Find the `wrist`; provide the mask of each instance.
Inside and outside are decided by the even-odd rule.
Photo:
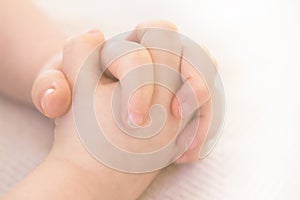
[[[47,173],[50,178],[54,183],[58,183],[57,187],[64,198],[61,199],[97,199],[98,194],[97,193],[97,188],[93,185],[91,180],[89,174],[84,172],[81,168],[68,161],[67,159],[62,159],[49,155],[45,161],[41,165]]]
[[[71,171],[77,174],[73,176],[77,178],[79,184],[83,184],[83,188],[89,191],[91,196],[97,199],[137,199],[143,192],[148,186],[159,172],[159,171],[154,172],[150,173],[140,174],[133,174],[120,172],[105,166],[101,163],[97,161],[80,145],[72,143],[65,144],[60,144],[62,138],[59,138],[59,141],[56,141],[49,155],[48,159],[53,160],[53,162],[67,167]]]

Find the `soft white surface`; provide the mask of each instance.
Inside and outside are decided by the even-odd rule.
[[[300,3],[296,0],[266,1],[257,0],[249,1],[230,0],[224,1],[179,1],[163,0],[141,1],[128,0],[124,1],[70,0],[61,1],[57,0],[48,1],[42,0],[37,2],[47,10],[50,15],[63,24],[66,30],[71,33],[80,32],[91,27],[100,27],[108,37],[114,34],[131,29],[139,22],[145,19],[162,18],[168,19],[177,24],[182,32],[210,49],[212,53],[218,60],[226,91],[227,101],[226,121],[224,127],[224,134],[215,150],[206,160],[193,165],[177,166],[171,166],[162,173],[140,199],[229,199],[300,199],[300,89],[300,62],[299,58],[300,50]],[[8,189],[30,171],[46,154],[51,144],[51,130],[53,126],[49,120],[41,118],[38,113],[4,99],[0,99],[0,195]]]

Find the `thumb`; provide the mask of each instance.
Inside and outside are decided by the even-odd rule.
[[[52,118],[58,117],[64,114],[68,109],[70,105],[71,101],[71,93],[69,85],[64,75],[60,70],[54,69],[47,69],[39,74],[39,75],[35,81],[32,90],[32,99],[34,104],[38,110],[46,116]]]
[[[92,48],[97,44],[103,40],[102,32],[95,30],[89,32],[73,38],[66,43],[63,50],[63,60],[60,56],[56,58],[48,64],[45,68],[38,76],[33,85],[32,90],[32,99],[34,104],[38,110],[46,116],[52,118],[60,117],[67,112],[70,106],[71,102],[71,90],[74,83],[74,79],[76,79],[76,73],[78,70],[82,61]]]

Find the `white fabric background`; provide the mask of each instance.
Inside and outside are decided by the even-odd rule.
[[[120,32],[131,30],[137,23],[146,19],[161,18],[170,20],[177,24],[182,33],[189,36],[201,44],[209,48],[218,61],[226,90],[227,104],[226,119],[223,136],[213,153],[205,160],[196,164],[180,166],[172,166],[166,169],[153,183],[141,198],[142,200],[153,199],[201,199],[205,200],[220,199],[300,199],[300,85],[300,11],[300,2],[296,0],[254,0],[250,1],[228,0],[173,1],[169,0],[136,1],[132,0],[121,1],[113,0],[106,1],[88,0],[54,0],[50,1],[38,0],[39,5],[44,8],[56,20],[64,25],[67,32],[77,33],[92,27],[97,27],[103,30],[107,37]],[[40,162],[47,153],[51,145],[53,125],[50,120],[41,117],[37,112],[16,104],[1,97],[0,107],[0,196],[22,178]]]

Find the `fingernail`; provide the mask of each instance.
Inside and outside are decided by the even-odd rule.
[[[133,113],[129,113],[129,123],[133,123],[133,125],[142,125],[144,122],[144,115],[140,114],[141,113],[131,112]]]
[[[45,112],[46,106],[47,106],[47,102],[49,97],[55,90],[54,88],[49,88],[51,89],[47,89],[44,94],[41,101],[41,106],[43,111]]]

